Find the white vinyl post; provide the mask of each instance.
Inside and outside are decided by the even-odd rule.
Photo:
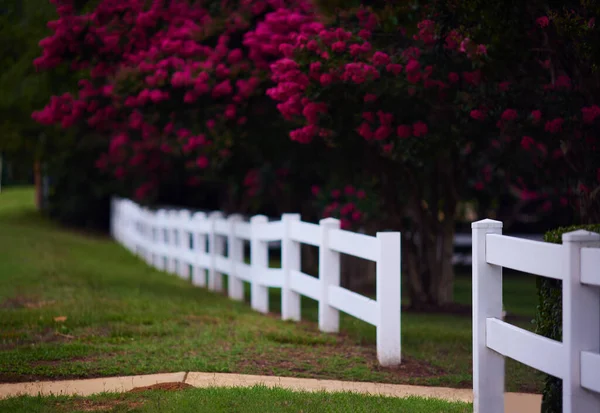
[[[320,283],[319,312],[318,316],[320,330],[324,332],[335,333],[339,331],[339,311],[335,308],[329,305],[329,286],[339,286],[340,282],[340,253],[329,248],[329,230],[340,229],[340,221],[333,218],[327,218],[320,221],[320,231],[321,235],[319,249],[319,279]]]
[[[190,251],[190,236],[191,218],[191,214],[189,210],[180,210],[178,216],[178,227],[179,231],[178,244],[178,256],[180,257],[177,270],[179,276],[183,279],[189,280],[190,276],[190,263],[185,259]]]
[[[237,266],[243,262],[244,258],[244,241],[240,238],[236,237],[235,232],[236,224],[243,222],[242,215],[235,214],[228,217],[230,231],[227,239],[228,245],[228,256],[230,264],[230,271],[228,281],[228,294],[230,298],[239,301],[243,301],[244,297],[244,287],[243,280],[237,277]]]
[[[600,412],[600,394],[589,391],[581,386],[581,351],[590,351],[597,353],[600,348],[600,301],[597,289],[581,283],[581,249],[585,247],[595,247],[600,246],[600,234],[580,230],[562,235],[563,248],[565,249],[565,278],[562,284],[563,318],[563,344],[565,351],[566,362],[565,375],[563,379],[563,413]]]
[[[153,241],[153,221],[152,212],[147,208],[143,208],[142,211],[143,234],[144,246],[144,256],[145,260],[148,265],[152,265]]]
[[[379,256],[376,263],[376,290],[378,311],[377,332],[377,355],[379,363],[383,366],[398,366],[401,362],[401,243],[400,234],[396,232],[379,232],[377,236],[379,247]]]
[[[292,240],[290,236],[292,222],[299,222],[301,218],[300,214],[282,214],[283,234],[281,245],[283,281],[282,294],[282,319],[289,320],[300,321],[301,317],[301,304],[300,295],[291,289],[291,277],[293,271],[300,271],[301,267],[301,248],[300,243]]]
[[[177,262],[176,255],[178,239],[178,220],[177,211],[173,210],[168,210],[167,213],[168,223],[167,225],[169,237],[169,254],[168,267],[167,271],[171,274],[176,274]]]
[[[167,268],[166,263],[168,259],[168,236],[167,227],[168,223],[166,211],[162,209],[157,212],[157,232],[159,251],[157,255],[157,263],[156,267],[160,270],[164,271]]]
[[[268,259],[268,243],[259,239],[260,227],[264,224],[268,224],[268,217],[259,215],[251,218],[250,222],[251,224],[251,271],[252,275],[251,290],[251,308],[262,313],[268,313],[269,309],[269,304],[268,287],[264,286],[261,281],[262,275],[268,268],[269,264]]]
[[[193,238],[193,248],[195,260],[192,277],[192,284],[199,287],[206,287],[206,269],[201,263],[206,261],[207,252],[206,249],[207,238],[208,236],[205,231],[205,224],[207,220],[206,214],[202,212],[195,212],[192,218]]]
[[[209,290],[221,292],[223,288],[222,275],[216,269],[216,257],[224,254],[225,243],[223,237],[216,234],[216,221],[224,218],[223,215],[220,211],[210,212],[208,217],[211,223],[211,227],[209,235],[209,245],[210,263],[208,279],[208,286]]]
[[[473,375],[474,413],[504,413],[505,363],[504,357],[487,347],[486,336],[486,318],[493,318],[502,319],[502,267],[488,264],[486,260],[486,235],[491,234],[502,234],[502,222],[487,219],[472,223],[472,278],[473,300]]]
[[[150,251],[148,265],[155,267],[157,266],[157,232],[158,232],[157,227],[157,215],[155,211],[148,211],[149,217],[149,235]]]

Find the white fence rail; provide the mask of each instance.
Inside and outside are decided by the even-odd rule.
[[[150,265],[190,280],[194,285],[222,292],[224,275],[228,276],[228,296],[236,300],[244,300],[244,281],[251,283],[251,308],[265,314],[269,309],[268,287],[282,288],[282,318],[299,321],[301,317],[300,295],[319,301],[319,329],[325,332],[338,332],[340,310],[375,326],[377,330],[377,357],[382,366],[393,366],[401,363],[400,323],[401,289],[400,232],[383,232],[374,237],[341,230],[339,221],[331,218],[322,220],[319,225],[302,222],[299,214],[284,214],[280,221],[269,221],[265,216],[254,216],[246,223],[241,216],[233,215],[226,218],[219,212],[208,214],[200,212],[192,214],[188,211],[160,210],[153,212],[125,199],[114,199],[112,203],[111,228],[113,237],[131,251],[142,257]],[[376,301],[340,287],[340,253],[356,256],[376,262]],[[319,247],[319,279],[301,272],[301,242]],[[269,268],[269,242],[281,241],[281,268]],[[250,264],[244,262],[244,243],[250,241]]]
[[[473,246],[473,368],[474,413],[504,413],[505,357],[509,357],[529,366],[561,379],[563,383],[563,413],[585,413],[600,412],[600,289],[600,235],[582,230],[564,234],[560,245],[520,239],[502,235],[502,223],[498,221],[484,220],[472,224]],[[502,305],[502,267],[509,268],[554,279],[562,280],[563,319],[562,342],[543,337],[501,321]]]

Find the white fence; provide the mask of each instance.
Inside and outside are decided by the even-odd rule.
[[[111,228],[113,237],[131,251],[141,256],[150,265],[191,280],[194,285],[220,292],[223,288],[223,275],[228,275],[228,296],[236,300],[244,300],[244,280],[251,284],[251,308],[266,314],[269,309],[268,287],[282,288],[282,318],[299,321],[301,317],[300,294],[318,301],[319,329],[325,332],[338,332],[340,310],[377,327],[377,357],[382,366],[393,366],[401,363],[400,323],[401,287],[400,232],[380,232],[374,237],[341,230],[339,221],[331,218],[320,221],[319,225],[300,221],[300,214],[284,214],[280,221],[269,222],[265,216],[255,216],[245,223],[241,216],[233,215],[226,218],[219,212],[208,214],[200,212],[192,214],[185,210],[159,210],[155,212],[142,208],[130,200],[114,199],[112,203]],[[340,287],[340,252],[376,262],[376,301]],[[319,247],[319,279],[300,272],[300,243]],[[281,241],[281,268],[269,268],[268,242]],[[244,261],[244,241],[250,242],[250,264]]]
[[[519,239],[502,235],[502,223],[491,219],[472,223],[473,245],[473,368],[474,413],[504,413],[505,356],[563,380],[563,413],[600,413],[600,291],[600,235],[585,231],[577,231],[562,235],[562,245]],[[562,342],[549,339],[516,327],[501,321],[502,305],[502,267],[555,279],[562,280],[563,316]]]

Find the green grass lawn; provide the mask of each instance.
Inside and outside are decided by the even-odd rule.
[[[106,237],[92,236],[62,229],[40,217],[34,210],[32,190],[26,188],[2,191],[0,198],[0,382],[122,375],[183,371],[230,372],[364,381],[469,387],[471,383],[471,316],[403,313],[402,326],[403,364],[397,368],[381,368],[376,361],[374,327],[346,315],[341,316],[342,333],[338,335],[321,334],[316,325],[316,302],[303,298],[303,323],[282,322],[277,314],[266,316],[253,312],[246,303],[236,303],[221,295],[210,293],[176,277],[153,270]],[[507,277],[504,294],[507,311],[532,318],[536,303],[534,277]],[[508,362],[507,388],[512,391],[540,391],[542,376],[526,367]],[[459,302],[470,304],[470,277],[462,275],[456,283],[456,297]],[[277,312],[279,292],[272,291],[272,311]]]
[[[225,389],[221,388],[201,389],[187,389],[179,392],[147,391],[142,393],[108,394],[85,398],[79,397],[21,397],[0,401],[0,412],[52,413],[101,411],[106,412],[183,413],[200,413],[237,412],[235,413],[308,412],[366,412],[455,413],[472,412],[472,404],[454,403],[416,398],[408,398],[402,399],[378,396],[370,396],[348,393],[321,393],[294,392],[281,389],[269,389],[265,387]]]

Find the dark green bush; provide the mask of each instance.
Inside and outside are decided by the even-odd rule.
[[[62,142],[64,146],[53,149],[46,158],[46,165],[45,172],[49,180],[49,189],[48,198],[45,202],[45,212],[49,217],[66,226],[89,230],[108,232],[110,217],[110,201],[111,195],[116,193],[116,182],[109,176],[103,175],[94,165],[102,148],[102,142],[92,139],[75,139],[65,136]]]
[[[558,341],[562,341],[562,285],[561,281],[547,278],[539,277],[537,281],[539,302],[536,323],[537,326],[536,333]],[[542,413],[562,413],[562,380],[548,375],[546,378],[543,394]],[[561,244],[563,234],[577,230],[582,229],[594,232],[600,233],[600,224],[584,225],[567,227],[563,227],[547,232],[543,238],[547,242]]]

